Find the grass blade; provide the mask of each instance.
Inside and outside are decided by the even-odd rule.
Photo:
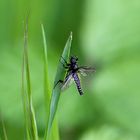
[[[0,113],[0,138],[3,140],[8,140],[8,139],[5,126],[4,121]]]
[[[48,63],[47,50],[47,46],[45,33],[44,28],[42,23],[41,26],[43,39],[44,49],[44,92],[46,107],[46,112],[50,111],[49,110],[49,105],[51,96],[51,92],[49,83],[48,72]]]
[[[25,123],[26,135],[26,139],[29,140],[30,140],[30,128],[29,121],[30,123],[29,119],[29,115],[28,110],[29,104],[27,94],[25,91],[25,52],[24,54],[25,50],[24,49],[23,56],[22,71],[22,86],[21,90],[22,96],[23,107],[24,113]],[[24,45],[25,47],[27,43],[25,37],[24,38]]]
[[[4,140],[8,140],[8,139],[5,127],[4,122],[2,120],[3,132],[4,136]]]
[[[47,46],[45,32],[43,25],[42,23],[41,26],[43,39],[44,49],[44,93],[46,108],[46,113],[48,116],[49,112],[49,108],[51,96],[51,92],[49,83],[48,72],[48,63],[47,50]],[[57,120],[55,120],[54,125],[52,132],[51,137],[53,140],[56,139],[54,140],[59,140],[59,136],[58,129]]]
[[[30,74],[28,58],[28,15],[27,17],[25,26],[24,39],[24,53],[23,62],[22,83],[22,91],[24,95],[23,96],[24,111],[26,118],[26,123],[27,138],[30,139],[34,140],[38,140],[38,136],[37,127],[36,123],[34,110],[32,102],[31,84],[30,79]],[[26,94],[24,86],[24,83],[26,83],[27,90],[27,94]],[[26,80],[25,82],[24,73],[26,74]]]
[[[47,127],[47,131],[45,135],[45,140],[48,140],[50,135],[51,130],[53,121],[54,119],[57,108],[60,95],[61,89],[60,85],[59,84],[53,89],[52,93],[50,105],[48,125]],[[63,51],[62,56],[65,60],[68,60],[70,52],[72,39],[72,33],[71,33],[67,41]],[[57,69],[56,78],[55,76],[54,86],[60,79],[64,79],[65,70],[61,62],[60,61]]]

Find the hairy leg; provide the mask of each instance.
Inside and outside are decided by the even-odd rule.
[[[59,82],[58,80],[54,86],[54,89],[60,82],[62,85],[63,81],[63,80],[59,80]]]
[[[61,57],[64,62],[64,63],[60,60],[62,59],[59,60],[61,64],[62,64],[65,69],[68,69],[69,67],[69,65],[65,59],[61,56]]]
[[[62,60],[64,61],[66,65],[68,64],[66,60],[61,56]]]

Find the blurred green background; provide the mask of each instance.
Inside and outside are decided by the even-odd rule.
[[[16,0],[8,1],[0,0],[0,108],[1,116],[5,122],[5,126],[9,140],[21,140],[25,138],[24,129],[24,119],[21,94],[21,73],[23,46],[24,20],[27,14],[27,11],[30,11],[29,27],[29,57],[31,73],[33,100],[37,119],[37,123],[39,131],[39,136],[43,138],[46,121],[44,107],[43,84],[43,45],[40,22],[44,24],[45,29],[47,36],[49,63],[50,82],[52,86],[60,55],[71,30],[73,34],[72,54],[78,56],[81,65],[87,64],[94,65],[97,70],[92,79],[85,88],[85,92],[84,96],[80,97],[74,85],[69,88],[66,92],[62,94],[59,104],[57,115],[61,140],[140,140],[140,134],[140,63],[140,0],[68,0],[70,1],[62,0],[26,0],[22,1]]]

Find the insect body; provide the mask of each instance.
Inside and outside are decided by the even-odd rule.
[[[58,84],[59,82],[62,83],[62,90],[67,89],[65,88],[69,87],[70,84],[74,81],[77,87],[78,91],[80,95],[83,95],[83,92],[81,86],[79,75],[80,74],[84,76],[86,76],[88,73],[95,72],[95,68],[84,66],[78,67],[78,58],[74,56],[73,55],[70,59],[70,61],[68,64],[67,62],[62,56],[62,58],[65,63],[65,64],[61,62],[66,70],[67,70],[66,73],[67,71],[64,81],[60,80],[56,83]]]

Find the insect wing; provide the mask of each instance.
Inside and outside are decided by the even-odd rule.
[[[61,90],[64,91],[66,89],[72,84],[74,80],[72,76],[72,74],[68,74],[70,75],[67,75],[63,83]]]
[[[87,75],[96,71],[95,68],[92,67],[82,66],[78,68],[78,73],[79,73],[84,76],[88,76]]]

